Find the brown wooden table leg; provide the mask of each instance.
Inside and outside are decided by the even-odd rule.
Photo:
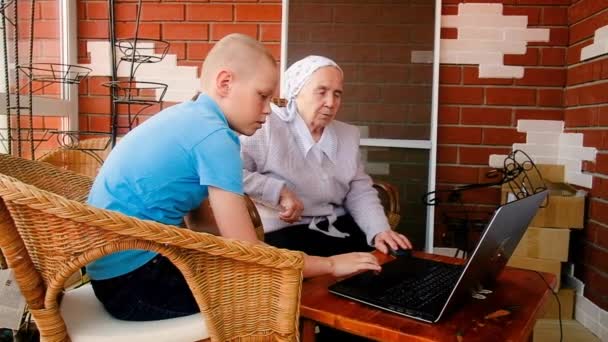
[[[312,320],[301,318],[300,321],[300,325],[301,341],[304,342],[314,342],[316,338],[315,335],[316,322]]]

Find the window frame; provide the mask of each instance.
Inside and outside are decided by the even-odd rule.
[[[440,50],[441,9],[442,0],[435,0],[435,14],[433,50],[433,70],[430,133],[430,139],[426,140],[392,139],[366,138],[360,140],[360,146],[369,146],[429,150],[429,155],[427,189],[428,193],[436,190],[437,145],[438,105]],[[288,46],[289,4],[289,0],[282,0],[281,42],[280,75],[282,81],[287,67]],[[434,246],[434,226],[435,222],[434,217],[435,213],[434,206],[427,205],[425,244],[425,251],[432,253]],[[280,87],[280,95],[284,98],[284,85],[281,80]]]
[[[79,87],[78,84],[62,84],[60,88],[60,94],[58,98],[54,98],[32,95],[32,107],[34,116],[46,116],[59,117],[63,118],[60,130],[78,130],[78,117],[79,113],[78,106]],[[58,14],[58,22],[60,26],[60,58],[59,63],[64,64],[77,65],[78,61],[77,36],[78,18],[77,5],[76,1],[66,0],[57,0],[59,13]],[[4,86],[0,90],[0,108],[6,109],[6,96]],[[27,103],[28,99],[28,95],[20,95],[20,99],[21,103]],[[0,129],[6,129],[6,122],[1,119],[0,125]],[[11,93],[11,102],[15,99],[17,95]],[[6,148],[0,146],[0,150]]]

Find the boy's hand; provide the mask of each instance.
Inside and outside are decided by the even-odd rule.
[[[301,214],[304,208],[303,204],[294,192],[290,190],[287,186],[284,186],[280,192],[279,205],[282,210],[279,214],[279,218],[284,221],[290,223],[299,222]]]
[[[388,252],[388,246],[393,250],[404,249],[411,249],[412,245],[410,241],[403,235],[391,230],[387,230],[377,234],[374,238],[374,245],[376,249],[385,254],[389,253]]]
[[[337,277],[346,276],[359,271],[366,270],[380,271],[381,267],[378,262],[375,256],[370,253],[359,252],[342,254],[329,257],[332,264],[332,275]]]

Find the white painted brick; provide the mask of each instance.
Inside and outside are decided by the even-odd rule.
[[[460,15],[481,14],[502,14],[503,8],[503,4],[486,4],[464,3],[460,3],[459,6],[458,12]]]
[[[580,303],[579,298],[583,298],[587,299],[583,296],[577,296],[576,301],[576,306],[574,314],[576,320],[585,326],[587,322],[588,318],[588,316],[580,306],[579,303]]]
[[[411,54],[411,63],[428,64],[432,64],[433,62],[433,51],[412,51]]]
[[[562,158],[558,159],[556,164],[563,165],[564,165],[566,173],[567,172],[581,172],[582,165],[582,161],[579,159],[571,159]]]
[[[462,56],[461,52],[447,51],[448,50],[442,48],[441,50],[440,57],[440,63],[443,64],[463,64],[462,61]]]
[[[499,155],[493,154],[489,156],[489,166],[493,168],[502,168],[504,165],[504,161],[507,156],[508,155]]]
[[[599,337],[601,341],[608,341],[608,328],[604,327],[605,326],[600,326],[600,330]]]
[[[525,41],[548,42],[549,38],[550,29],[529,29],[525,28],[521,29],[513,28],[505,30],[504,36],[506,41]]]
[[[581,61],[599,56],[603,54],[608,53],[608,48],[605,44],[601,44],[595,43],[584,47],[581,51]]]
[[[557,120],[518,120],[517,131],[520,132],[555,132],[562,133],[564,128],[564,122]]]
[[[528,132],[526,138],[526,143],[531,144],[545,144],[556,145],[560,144],[561,139],[560,138],[562,134],[560,133],[552,133],[532,132]]]
[[[187,91],[190,89],[196,89],[200,87],[200,82],[196,79],[187,80],[177,79],[163,79],[162,82],[166,84],[167,84],[168,88],[174,91],[180,91],[182,92]]]
[[[582,146],[583,144],[583,139],[584,137],[582,133],[564,133],[560,135],[560,139],[559,143],[560,145],[571,146]]]
[[[531,159],[535,164],[554,165],[559,165],[559,159],[550,157],[534,155],[535,154],[529,154]]]
[[[138,71],[136,75],[141,78],[161,80],[166,79],[185,79],[183,80],[196,79],[197,77],[197,68],[193,66],[175,66],[172,68],[142,68]]]
[[[524,41],[511,42],[505,41],[484,41],[445,39],[441,41],[441,47],[442,51],[456,51],[479,52],[499,52],[511,54],[524,54],[526,51],[526,42]]]
[[[167,53],[161,62],[162,63],[164,62],[173,66],[176,66],[177,64],[177,55],[175,54],[168,54]]]
[[[520,164],[529,161],[527,160],[532,160],[534,163],[539,164],[556,164],[557,162],[557,158],[555,158],[544,156],[539,156],[534,154],[527,151],[521,151],[525,153],[520,153],[520,152],[515,154],[515,160]],[[514,148],[513,148],[514,151],[518,149]]]
[[[491,28],[523,28],[527,27],[528,20],[527,16],[505,16],[483,15],[467,15],[463,16],[459,15],[457,16],[442,16],[442,27],[457,27],[455,28],[466,27]]]
[[[592,333],[597,336],[599,336],[600,332],[600,327],[597,321],[592,319],[589,316],[587,320],[587,325],[584,326]]]
[[[519,79],[523,78],[524,74],[524,67],[518,66],[492,65],[482,64],[479,68],[479,78],[514,78]]]
[[[600,28],[595,31],[594,40],[596,42],[601,41],[599,40],[604,40],[608,39],[608,25],[607,25]]]
[[[503,54],[494,52],[448,52],[441,57],[442,63],[459,64],[478,64],[482,65],[489,64],[495,65],[497,64],[501,64],[503,60]]]
[[[601,309],[599,322],[601,326],[607,329],[608,329],[608,311],[604,310],[602,310]]]
[[[587,318],[591,320],[595,320],[596,316],[597,318],[599,313],[598,311],[600,309],[592,302],[590,300],[583,296],[580,301],[581,302],[577,303],[577,309],[579,306],[581,310],[588,316]]]
[[[458,30],[458,39],[465,39],[488,40],[492,40],[501,41],[505,39],[504,30],[496,28],[478,28],[464,27],[459,29]]]
[[[193,88],[191,92],[186,92],[172,91],[168,88],[166,95],[165,93],[164,101],[178,102],[182,102],[190,99],[196,94],[197,90],[196,88]]]
[[[565,174],[565,178],[566,182],[572,184],[580,186],[587,188],[592,188],[593,179],[592,175],[580,173],[581,172],[570,172]]]
[[[558,145],[547,145],[525,144],[513,144],[513,150],[522,150],[528,154],[531,155],[546,157],[552,158],[553,157],[557,158],[559,155],[559,150]]]
[[[560,158],[571,159],[575,159],[593,161],[596,159],[597,149],[592,147],[563,146],[559,150],[559,154]]]

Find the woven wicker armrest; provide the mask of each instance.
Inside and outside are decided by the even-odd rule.
[[[400,219],[400,215],[399,192],[395,186],[385,181],[378,180],[374,180],[373,187],[377,190],[382,204],[385,210],[391,229],[395,229],[399,223]]]
[[[0,174],[6,175],[15,178],[23,183],[30,184],[39,188],[62,196],[68,199],[80,202],[85,202],[87,198],[93,183],[92,178],[78,174],[68,170],[60,169],[55,166],[43,162],[30,160],[6,154],[0,154]]]
[[[120,250],[143,249],[159,252],[169,258],[183,274],[205,318],[212,340],[222,341],[248,337],[284,340],[293,340],[297,338],[299,299],[302,281],[303,257],[301,253],[233,240],[130,217],[119,213],[95,208],[34,187],[0,174],[0,196],[5,204],[0,206],[0,243],[10,267],[13,268],[43,337],[55,340],[66,330],[58,309],[58,300],[66,278],[83,266],[98,258]]]

